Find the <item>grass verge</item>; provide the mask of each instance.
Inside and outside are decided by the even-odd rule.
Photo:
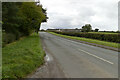
[[[2,51],[2,76],[3,79],[8,78],[23,78],[25,77],[39,67],[44,63],[44,58],[45,54],[43,50],[42,49],[41,43],[40,42],[40,38],[38,34],[31,34],[33,35],[24,38],[16,42],[10,44],[3,48],[2,49],[3,53]]]
[[[116,43],[103,41],[92,39],[85,38],[79,37],[70,36],[58,34],[53,32],[49,32],[49,33],[59,36],[63,37],[77,40],[84,41],[97,44],[111,47],[118,48],[118,45],[120,44]]]

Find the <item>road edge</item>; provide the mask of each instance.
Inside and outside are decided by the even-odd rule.
[[[63,37],[57,35],[47,32],[48,33],[56,36],[70,40],[82,43],[94,46],[102,48],[111,50],[115,51],[120,52],[120,49],[118,48],[111,47],[102,45],[97,44],[84,41],[82,41],[74,39]]]

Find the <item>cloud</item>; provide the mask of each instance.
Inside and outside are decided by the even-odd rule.
[[[91,24],[93,27],[93,29],[98,28],[101,30],[118,30],[118,0],[41,0],[41,4],[42,3],[44,8],[48,8],[47,9],[48,16],[49,18],[47,23],[44,23],[40,26],[42,26],[41,29],[56,28],[80,28],[84,25],[87,24]]]

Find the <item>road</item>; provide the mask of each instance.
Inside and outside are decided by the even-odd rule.
[[[43,45],[47,52],[48,53],[50,54],[56,59],[57,63],[62,71],[63,71],[64,75],[68,78],[117,78],[118,76],[118,52],[110,50],[109,50],[102,48],[89,45],[85,44],[70,40],[56,36],[46,32],[40,32],[40,36],[44,45]]]

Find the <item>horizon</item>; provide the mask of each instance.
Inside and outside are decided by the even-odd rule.
[[[107,1],[101,0],[96,0],[98,1],[92,0],[85,0],[87,1],[80,0],[74,1],[76,0],[65,0],[67,1],[61,0],[53,0],[49,1],[45,0],[41,0],[41,4],[45,5],[43,7],[47,9],[47,12],[49,19],[47,23],[42,23],[41,28],[41,29],[56,28],[80,28],[84,25],[87,24],[91,24],[93,29],[97,28],[104,31],[105,30],[114,31],[118,31],[118,1],[120,0],[105,0]]]

